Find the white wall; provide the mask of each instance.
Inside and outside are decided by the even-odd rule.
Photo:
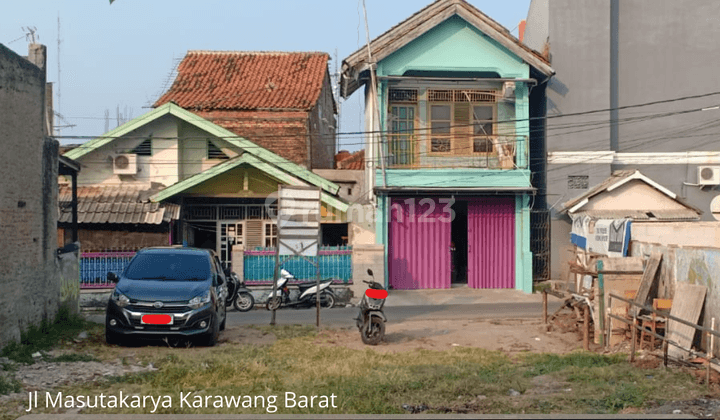
[[[720,222],[699,222],[633,222],[631,228],[632,240],[647,243],[670,245],[720,248]]]

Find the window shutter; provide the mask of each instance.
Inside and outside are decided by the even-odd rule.
[[[454,103],[453,127],[453,153],[457,155],[462,155],[470,153],[471,140],[470,135],[472,127],[470,127],[470,114],[471,104],[466,102],[466,103]]]
[[[246,226],[245,239],[247,245],[247,249],[251,250],[257,247],[261,247],[265,244],[262,243],[263,235],[263,220],[258,219],[254,220],[248,220],[245,222]]]

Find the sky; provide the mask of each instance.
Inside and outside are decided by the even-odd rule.
[[[346,57],[365,44],[367,38],[361,0],[270,0],[260,1],[236,0],[117,0],[111,5],[108,0],[24,0],[5,4],[0,19],[0,42],[21,55],[27,55],[28,27],[35,28],[36,41],[48,47],[48,82],[54,82],[54,110],[65,118],[56,120],[56,126],[74,125],[59,129],[59,138],[63,144],[81,143],[106,132],[106,111],[110,117],[109,129],[116,128],[118,108],[123,117],[135,118],[149,111],[149,106],[172,84],[171,71],[188,50],[282,51],[324,51],[331,55],[330,74],[334,73]],[[374,38],[429,4],[431,0],[365,0],[370,38]],[[476,7],[517,35],[517,24],[527,16],[530,0],[468,0]],[[341,103],[340,133],[362,131],[362,89]],[[351,151],[361,148],[356,139],[341,136],[340,147]],[[58,32],[61,43],[58,56]]]

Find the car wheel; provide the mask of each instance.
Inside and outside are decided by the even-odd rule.
[[[220,326],[218,322],[217,323],[217,318],[213,319],[210,331],[206,333],[202,340],[201,340],[204,345],[208,347],[214,347],[217,342],[219,338],[219,334]]]
[[[255,301],[254,303],[254,298],[252,294],[247,292],[238,292],[234,304],[235,309],[241,312],[246,312],[250,310],[254,307]]]

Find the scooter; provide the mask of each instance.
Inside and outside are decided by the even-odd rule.
[[[267,306],[267,310],[275,310],[283,306],[316,306],[317,282],[313,281],[295,284],[299,288],[297,298],[292,299],[290,296],[289,281],[295,278],[291,273],[282,268],[280,272],[280,277],[277,281],[277,289],[275,294],[271,291],[268,297]],[[333,279],[327,279],[320,282],[320,288],[319,286],[321,306],[324,308],[331,308],[335,305],[336,299],[335,295],[330,288]]]
[[[386,318],[382,309],[389,293],[381,285],[374,281],[374,277],[372,270],[368,268],[367,272],[373,279],[372,281],[362,281],[369,285],[359,304],[359,312],[358,316],[355,320],[361,336],[363,343],[370,345],[377,345],[384,338]]]
[[[228,294],[226,300],[226,307],[232,305],[240,312],[246,312],[252,309],[255,303],[253,296],[250,290],[246,288],[244,280],[240,280],[236,273],[231,272],[228,276],[226,272]]]

